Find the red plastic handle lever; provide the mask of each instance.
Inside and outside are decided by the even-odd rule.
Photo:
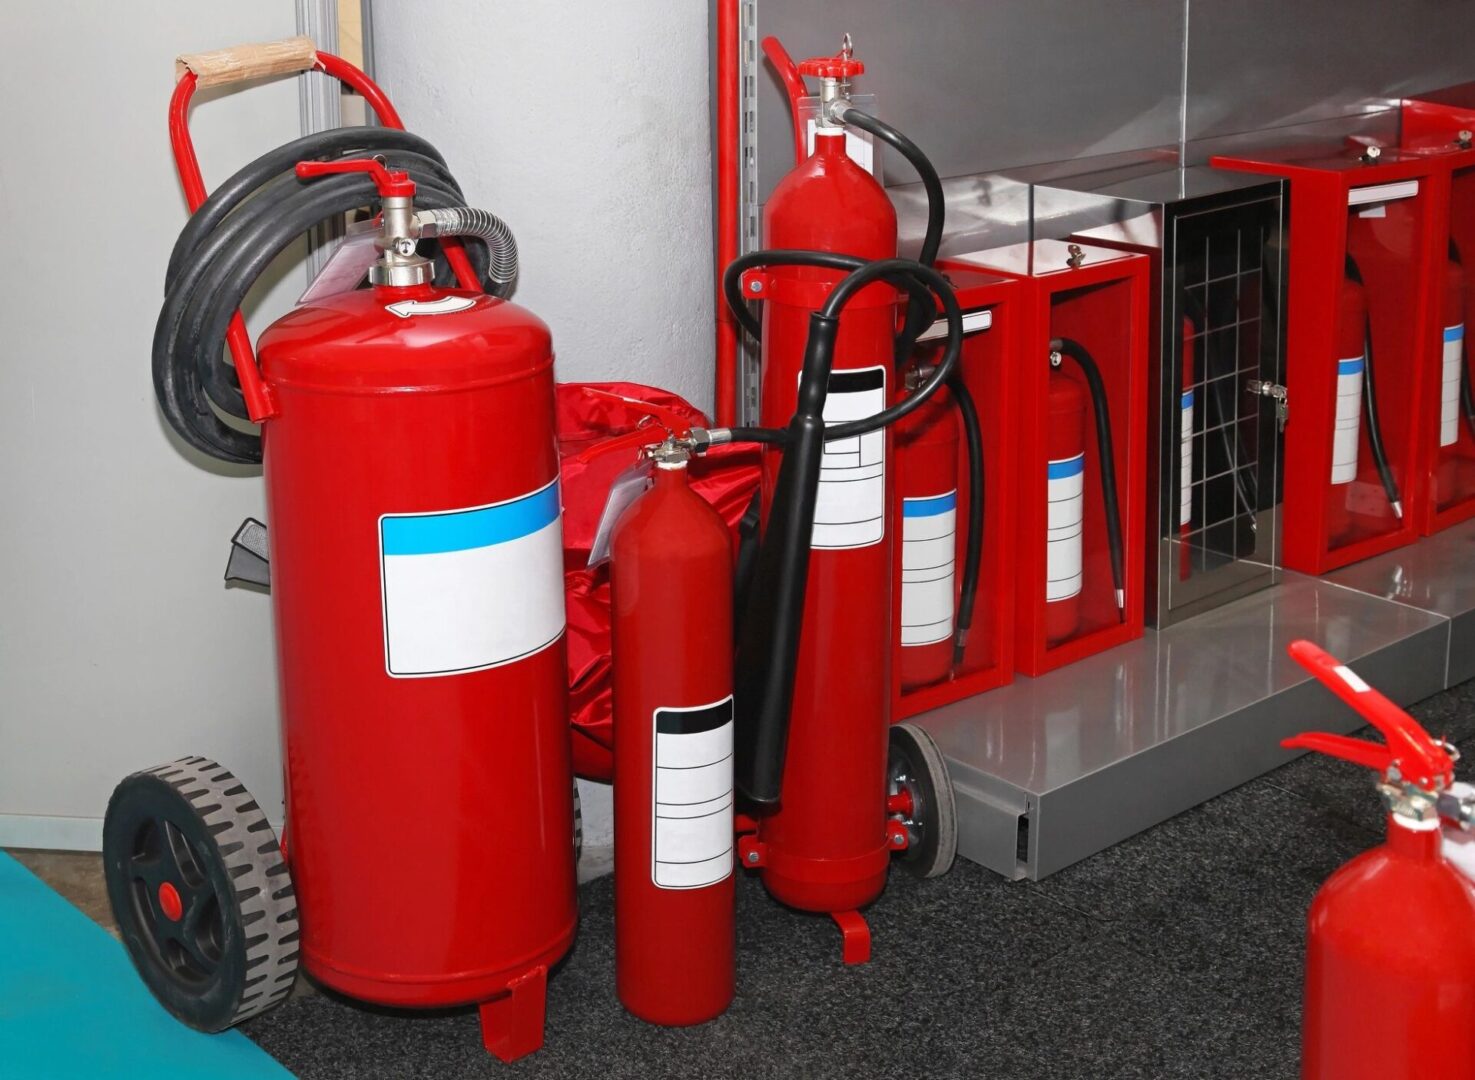
[[[1452,781],[1453,761],[1442,745],[1437,742],[1408,714],[1325,651],[1309,641],[1299,640],[1289,646],[1289,654],[1311,674],[1382,733],[1388,745],[1324,733],[1308,733],[1283,741],[1282,746],[1310,749],[1382,771],[1396,765],[1403,778],[1421,787],[1440,788]]]
[[[666,407],[650,402],[586,386],[582,390],[584,395],[636,407],[655,423],[597,443],[576,455],[576,460],[585,463],[607,454],[660,442],[669,435],[683,438],[690,434],[690,423],[684,416]]]
[[[315,161],[299,162],[295,168],[296,175],[302,180],[330,174],[366,173],[372,178],[382,197],[414,197],[416,187],[406,171],[388,169],[381,161],[374,159],[349,159],[325,162]]]
[[[795,165],[803,162],[807,155],[807,143],[800,116],[800,99],[808,93],[803,79],[790,55],[776,36],[768,36],[761,40],[761,48],[783,82],[790,109],[795,147]]]

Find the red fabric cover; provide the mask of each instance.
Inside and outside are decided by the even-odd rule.
[[[612,481],[638,460],[637,449],[617,439],[649,424],[649,414],[636,405],[584,394],[585,386],[660,406],[687,417],[692,426],[707,426],[708,421],[699,410],[675,394],[637,383],[560,383],[555,391],[562,495],[570,717],[575,772],[590,779],[609,780],[613,764],[609,562],[591,568],[586,565]],[[759,451],[755,446],[716,446],[689,466],[692,485],[728,523],[736,550],[738,524],[759,483]],[[615,448],[601,454],[598,449],[612,443]]]

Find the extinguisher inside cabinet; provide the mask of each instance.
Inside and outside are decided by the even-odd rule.
[[[1023,326],[1014,355],[1021,419],[1017,464],[1015,664],[1018,670],[1033,676],[1142,635],[1142,504],[1145,492],[1146,257],[1114,250],[1050,241],[955,256],[949,260],[1013,277],[1021,282]]]
[[[1016,287],[1007,279],[958,267],[947,271],[964,313],[965,339],[958,373],[969,392],[966,404],[945,392],[896,426],[897,504],[892,514],[896,521],[899,595],[895,620],[896,705],[892,718],[901,719],[1007,683],[1013,675],[1013,582],[1015,431],[1015,374],[1010,351],[1017,319],[1010,300]],[[942,327],[936,323],[922,337],[907,375],[913,381],[938,361]],[[968,444],[970,437],[979,439],[980,459],[976,466]],[[977,434],[970,435],[963,408],[972,410]],[[970,479],[974,468],[981,474],[977,486]],[[974,486],[983,494],[975,506]]]
[[[1405,544],[1415,538],[1428,486],[1424,428],[1439,415],[1426,396],[1439,390],[1431,379],[1437,294],[1443,295],[1446,238],[1440,235],[1434,205],[1441,183],[1432,164],[1413,155],[1352,142],[1331,154],[1324,145],[1213,159],[1218,167],[1284,176],[1290,181],[1289,282],[1286,304],[1288,421],[1285,426],[1283,537],[1285,565],[1302,572],[1321,573]]]

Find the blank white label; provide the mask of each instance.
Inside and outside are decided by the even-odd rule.
[[[1181,527],[1191,525],[1192,507],[1193,432],[1194,418],[1194,390],[1187,390],[1182,393],[1180,401],[1180,502],[1179,523]]]
[[[873,545],[884,539],[886,526],[885,429],[824,443],[811,546],[815,549],[851,549]],[[860,369],[832,371],[823,417],[827,427],[865,418],[883,410],[886,404],[886,368],[882,366]]]
[[[1335,413],[1332,462],[1330,483],[1336,485],[1349,483],[1356,479],[1358,468],[1361,405],[1365,362],[1364,354],[1338,360],[1337,392]]]
[[[501,503],[435,513],[382,515],[379,526],[386,673],[395,677],[446,676],[508,664],[550,646],[564,633],[565,614],[559,492],[556,480],[535,492]]]
[[[955,489],[935,496],[903,498],[903,534],[900,644],[904,647],[928,645],[947,640],[953,636],[956,512],[957,494]]]
[[[1085,456],[1083,452],[1070,458],[1049,460],[1047,467],[1047,535],[1046,602],[1053,602],[1071,598],[1082,592],[1082,536],[1083,532]]]
[[[1440,447],[1454,445],[1458,440],[1458,426],[1464,330],[1463,323],[1443,329],[1443,353],[1441,399]]]
[[[733,700],[731,696],[704,706],[663,708],[654,711],[654,773],[652,819],[652,881],[659,888],[688,889],[710,886],[726,879],[732,872],[733,819]]]

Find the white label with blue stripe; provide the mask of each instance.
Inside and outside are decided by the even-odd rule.
[[[1365,363],[1365,354],[1338,360],[1337,391],[1335,414],[1331,476],[1330,483],[1336,485],[1349,483],[1357,478],[1358,466],[1362,393]]]
[[[1190,389],[1182,393],[1180,403],[1180,499],[1179,522],[1180,526],[1191,525],[1192,509],[1193,432],[1194,418],[1194,391]]]
[[[501,666],[540,652],[561,638],[565,628],[560,501],[556,480],[535,491],[500,503],[442,512],[382,515],[379,525],[386,671],[393,677],[447,676]]]
[[[1441,447],[1453,445],[1458,441],[1458,422],[1464,330],[1463,323],[1444,328],[1443,335],[1440,442]]]
[[[903,534],[900,644],[905,647],[928,645],[947,640],[953,636],[957,493],[955,489],[937,496],[903,498]]]
[[[1082,561],[1085,456],[1083,452],[1070,458],[1049,460],[1047,466],[1048,503],[1047,534],[1046,601],[1053,602],[1068,599],[1081,593],[1083,580]]]

